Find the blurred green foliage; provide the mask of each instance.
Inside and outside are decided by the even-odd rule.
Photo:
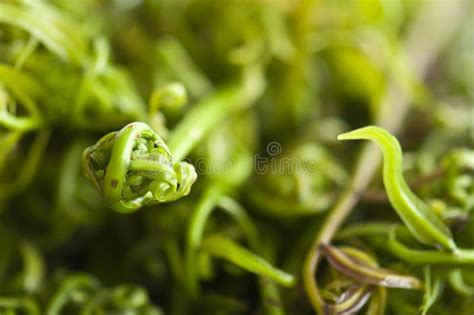
[[[474,313],[474,266],[471,259],[460,265],[449,251],[421,245],[403,225],[383,191],[382,176],[371,178],[380,164],[376,156],[359,154],[358,144],[336,144],[337,134],[366,125],[379,125],[396,134],[404,151],[403,170],[409,187],[426,203],[428,211],[449,228],[457,245],[467,252],[474,247],[474,165],[473,161],[474,43],[474,7],[471,1],[343,0],[0,0],[0,314],[95,314],[267,314],[271,315],[358,312],[362,314],[451,314],[470,315]],[[188,196],[170,203],[160,203],[126,215],[112,211],[81,170],[81,152],[102,137],[136,121],[148,123],[168,145],[173,164],[185,159],[195,166],[198,177]],[[342,273],[330,259],[320,261],[317,272],[304,275],[304,261],[319,251],[310,244],[316,234],[345,252],[366,275],[376,269],[379,283],[365,283],[367,277],[355,277],[353,269]],[[384,281],[400,274],[415,277],[424,284],[417,290],[385,288]],[[345,195],[357,200],[343,216],[337,210]],[[142,169],[133,183],[142,188],[142,180],[157,175]],[[302,283],[315,282],[319,298]],[[144,160],[164,160],[152,154]],[[430,257],[446,263],[424,262]],[[291,168],[293,161],[307,168]],[[278,144],[277,151],[271,151],[270,144]],[[101,158],[110,159],[110,149]]]

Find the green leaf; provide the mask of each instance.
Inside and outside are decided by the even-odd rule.
[[[294,276],[274,267],[265,260],[229,239],[222,236],[214,235],[206,238],[203,242],[201,248],[212,255],[229,261],[238,266],[248,271],[262,276],[266,276],[274,280],[284,286],[290,287],[294,285],[296,280],[295,280]]]

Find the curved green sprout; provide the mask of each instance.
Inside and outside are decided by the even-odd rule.
[[[172,82],[162,86],[158,89],[154,90],[149,99],[148,114],[149,123],[152,128],[158,131],[166,138],[169,132],[166,126],[166,120],[161,110],[167,110],[173,112],[175,112],[183,107],[187,101],[187,92],[185,88],[181,83],[176,82]]]
[[[157,203],[174,201],[188,194],[197,176],[193,166],[185,162],[174,162],[167,146],[157,133],[144,123],[137,122],[129,124],[119,131],[110,133],[102,138],[94,145],[86,149],[83,154],[83,168],[87,177],[93,181],[110,207],[119,212],[132,212],[143,206]]]
[[[178,109],[185,105],[187,101],[187,93],[185,87],[180,83],[176,82],[172,82],[165,85],[161,87],[153,92],[150,98],[149,105],[149,111],[150,115],[159,111],[161,108]]]
[[[453,251],[457,248],[450,231],[447,226],[428,205],[417,197],[411,190],[405,180],[402,171],[402,151],[399,143],[396,138],[383,128],[372,126],[368,126],[345,133],[338,136],[338,140],[352,140],[365,139],[375,141],[381,148],[384,156],[383,171],[383,178],[386,191],[391,204],[413,235],[422,243],[433,246],[440,247]]]
[[[36,101],[41,94],[41,89],[31,77],[18,71],[12,67],[6,64],[0,63],[0,127],[4,127],[10,130],[25,132],[31,130],[37,129],[42,123],[42,119]],[[26,112],[26,115],[19,116],[15,113],[21,111]]]
[[[449,274],[449,281],[453,289],[460,294],[468,296],[474,296],[474,286],[469,284],[464,281],[462,270],[459,268],[455,269],[453,269]]]

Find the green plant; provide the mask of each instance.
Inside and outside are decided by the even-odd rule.
[[[472,148],[472,20],[473,5],[467,1],[351,1],[277,0],[227,1],[0,0],[0,315],[204,314],[235,315],[449,314],[470,315],[474,314],[474,152]],[[372,140],[362,142],[336,140]]]

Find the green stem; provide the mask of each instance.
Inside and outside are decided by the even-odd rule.
[[[245,235],[251,249],[257,253],[263,254],[263,249],[256,227],[250,219],[242,206],[230,197],[224,196],[219,200],[219,206],[237,220],[242,230]],[[259,284],[263,307],[266,315],[284,315],[286,314],[281,298],[279,288],[273,279],[263,276],[259,276]],[[267,254],[262,256],[268,260]]]
[[[251,248],[257,253],[261,252],[261,247],[256,227],[255,227],[243,208],[231,198],[226,196],[220,187],[215,184],[210,184],[209,188],[207,189],[192,216],[188,230],[186,253],[185,259],[187,274],[186,280],[187,287],[191,297],[197,297],[199,293],[198,276],[196,268],[197,252],[201,245],[204,233],[205,224],[213,211],[218,206],[236,220],[245,236]],[[264,307],[268,315],[284,315],[285,313],[282,306],[278,288],[274,280],[262,275],[259,280]],[[228,245],[222,247],[222,241],[214,247],[215,243],[207,241],[207,246],[213,247],[214,254],[220,257],[225,258],[239,265],[242,263],[234,259],[240,260],[242,255],[233,255],[233,257],[227,257]],[[278,279],[285,285],[293,284],[294,279],[289,275],[278,270],[265,261],[263,261],[265,264],[264,273],[270,271],[270,275]],[[245,254],[243,256],[248,257],[250,261],[262,259],[245,250]],[[262,263],[262,261],[254,272],[261,273]],[[239,248],[238,252],[240,253],[244,250]]]
[[[393,232],[387,244],[388,250],[394,255],[410,264],[421,265],[454,265],[458,266],[462,265],[469,266],[474,266],[474,250],[461,249],[459,248],[452,252],[446,252],[431,250],[414,250],[407,247],[395,239],[394,232]]]
[[[203,237],[205,224],[216,205],[218,201],[222,196],[222,192],[218,185],[211,184],[204,193],[197,206],[190,220],[190,226],[188,227],[185,258],[186,264],[186,283],[188,291],[191,297],[196,297],[199,292],[198,278],[196,260],[197,262],[197,252]]]

